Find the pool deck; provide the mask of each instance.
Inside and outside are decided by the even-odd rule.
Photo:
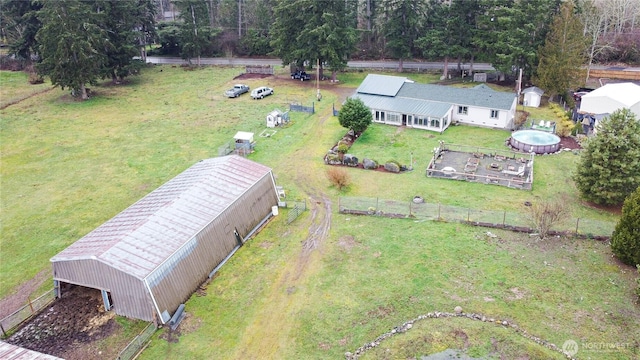
[[[427,176],[505,186],[517,189],[532,190],[533,175],[533,159],[529,154],[513,152],[510,156],[503,155],[505,151],[495,152],[479,152],[473,153],[454,150],[442,150],[436,159],[432,159],[426,172]]]

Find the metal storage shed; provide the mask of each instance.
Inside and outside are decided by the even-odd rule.
[[[164,324],[170,320],[170,315],[193,293],[209,274],[242,244],[246,238],[272,216],[272,207],[278,203],[274,177],[270,168],[236,155],[200,161],[74,243],[51,259],[56,287],[63,282],[102,290],[106,310],[113,308],[118,315]]]

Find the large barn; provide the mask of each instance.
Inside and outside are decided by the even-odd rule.
[[[236,155],[202,160],[149,194],[71,245],[52,258],[53,277],[57,290],[63,282],[101,290],[106,309],[113,309],[117,315],[165,324],[181,303],[185,302],[204,280],[257,229],[269,219],[278,203],[275,180],[270,168]]]
[[[495,91],[483,83],[473,88],[459,88],[455,87],[429,84],[419,84],[403,77],[373,74],[369,74],[357,89],[353,97],[362,100],[365,105],[371,109],[373,117],[373,122],[399,126],[404,126],[440,132],[446,130],[451,123],[458,123],[486,127],[505,129],[512,129],[516,110],[517,98],[515,93]]]

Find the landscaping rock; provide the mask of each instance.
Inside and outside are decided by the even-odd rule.
[[[462,312],[462,308],[460,306],[456,306],[454,309],[454,312],[457,314],[461,314]]]
[[[373,160],[365,158],[364,160],[363,158],[363,165],[364,169],[376,169],[378,166],[377,162],[376,162]]]
[[[384,167],[387,171],[395,173],[399,173],[400,172],[400,168],[397,163],[389,162],[385,164]]]

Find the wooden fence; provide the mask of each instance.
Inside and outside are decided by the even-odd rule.
[[[247,65],[245,68],[245,73],[252,74],[258,74],[273,75],[274,71],[273,66],[269,65]]]

